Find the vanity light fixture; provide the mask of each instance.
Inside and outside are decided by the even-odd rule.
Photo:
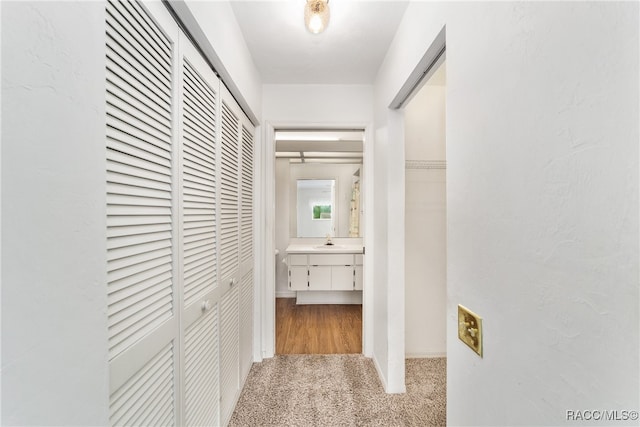
[[[309,31],[314,34],[318,34],[324,31],[324,29],[328,26],[330,13],[328,4],[330,0],[307,0],[304,13],[305,23],[306,26]]]

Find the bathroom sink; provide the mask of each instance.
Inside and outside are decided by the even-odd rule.
[[[313,247],[316,249],[344,249],[344,246],[340,245],[318,245]]]

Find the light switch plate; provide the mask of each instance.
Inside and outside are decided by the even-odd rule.
[[[458,337],[481,357],[483,356],[482,333],[482,318],[467,308],[461,305],[458,305]]]

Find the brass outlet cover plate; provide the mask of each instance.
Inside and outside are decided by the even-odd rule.
[[[458,338],[473,350],[481,357],[483,356],[482,333],[482,318],[467,308],[461,305],[458,305]]]

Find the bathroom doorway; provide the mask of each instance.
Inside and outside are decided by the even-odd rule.
[[[363,197],[362,186],[364,129],[275,129],[275,215],[274,219],[276,255],[275,266],[275,354],[313,354],[362,353],[362,313],[363,293],[362,289]],[[288,249],[305,244],[309,251],[296,253],[292,259]],[[316,265],[318,261],[332,263],[331,258],[340,259],[336,266]],[[322,274],[313,275],[315,270]]]

